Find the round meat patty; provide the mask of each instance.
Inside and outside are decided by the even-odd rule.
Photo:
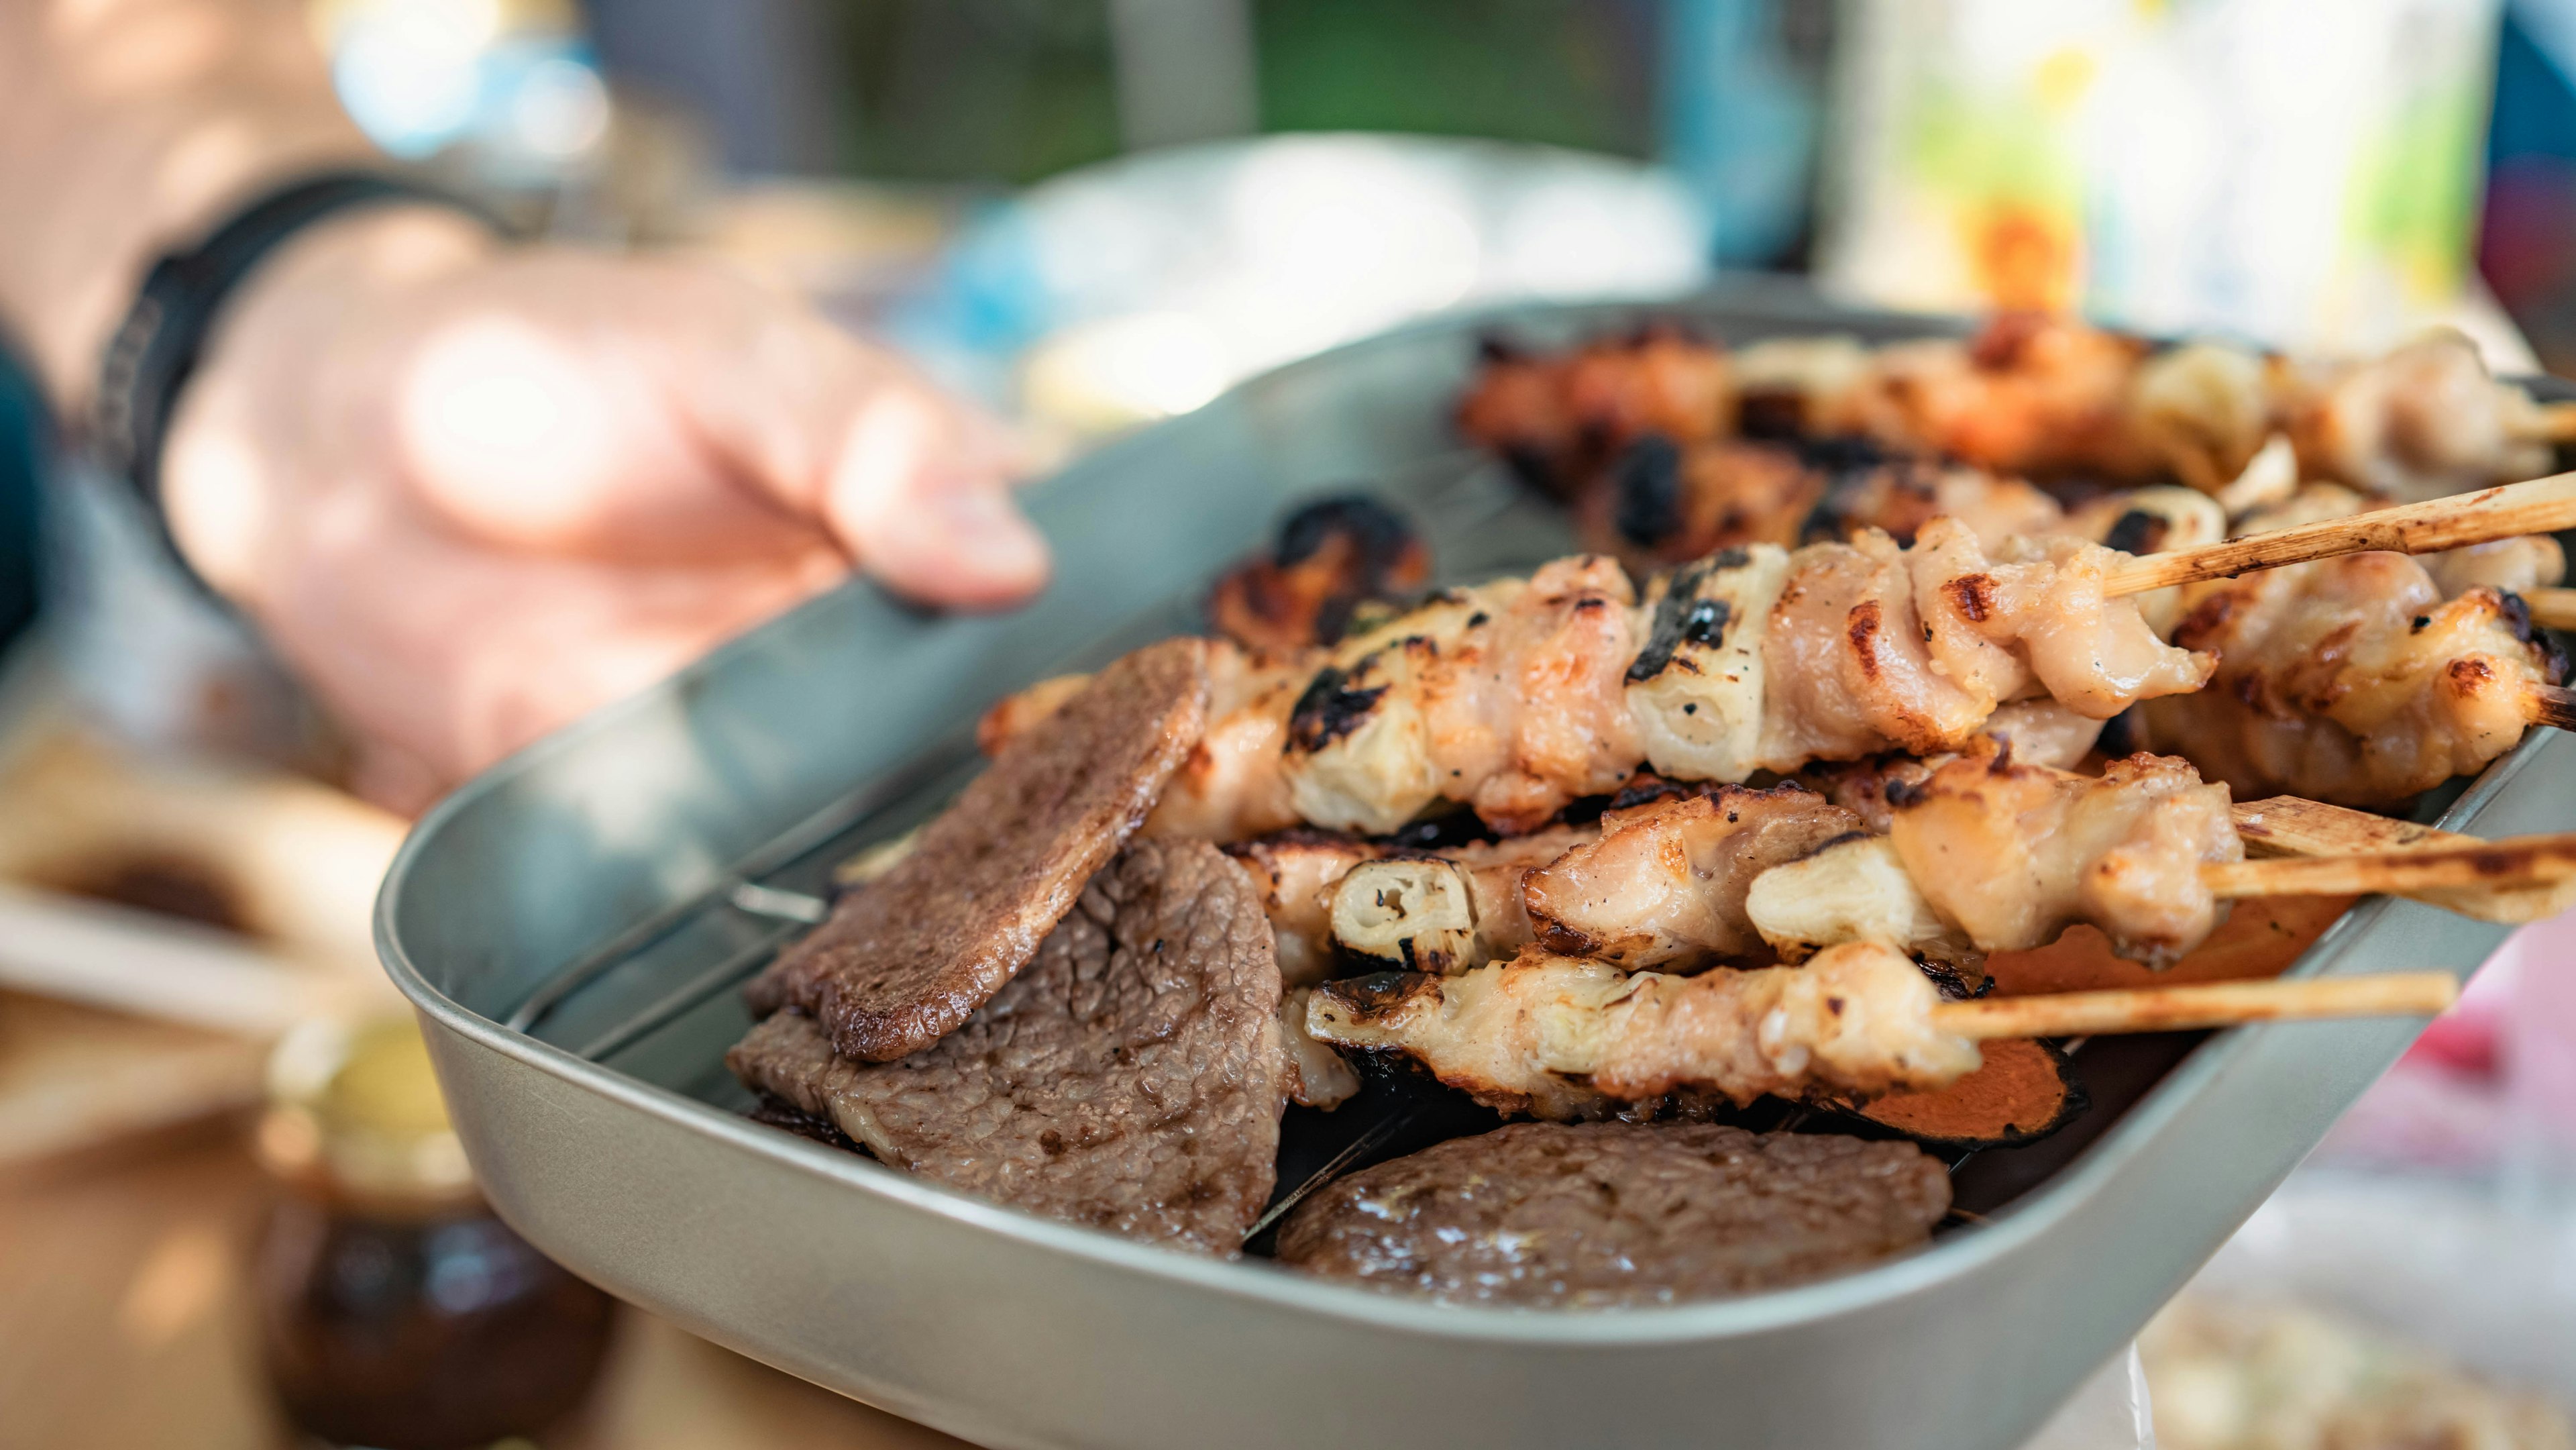
[[[1138,840],[1093,880],[1030,964],[959,1029],[925,1051],[896,1062],[871,1065],[837,1057],[811,1017],[784,1011],[761,1024],[728,1054],[728,1066],[748,1085],[839,1129],[884,1161],[1035,1213],[1231,1257],[1274,1184],[1285,1071],[1277,1019],[1280,985],[1268,921],[1250,884],[1234,864],[1206,842]]]
[[[1761,1134],[1710,1124],[1526,1123],[1442,1144],[1343,1179],[1307,1200],[1284,1222],[1277,1258],[1307,1272],[1378,1288],[1410,1290],[1458,1303],[1589,1308],[1672,1304],[1786,1285],[1866,1264],[1924,1243],[1950,1203],[1950,1182],[1940,1163],[1910,1144],[1821,1135]]]
[[[1183,637],[1140,649],[1106,668],[1043,724],[1016,739],[921,835],[917,846],[884,875],[844,900],[825,924],[793,946],[746,993],[757,1014],[793,1004],[814,1015],[842,1055],[869,1061],[891,1061],[922,1050],[957,1028],[1027,963],[1088,881],[1136,830],[1204,731],[1208,684],[1204,642]]]

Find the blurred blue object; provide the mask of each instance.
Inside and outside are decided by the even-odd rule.
[[[1819,108],[1816,79],[1796,64],[1784,43],[1782,0],[1667,0],[1662,62],[1662,161],[1691,186],[1715,218],[1717,262],[1729,268],[1776,265],[1806,231]]]
[[[497,0],[339,0],[320,9],[336,93],[353,120],[387,153],[409,160],[422,160],[453,148],[470,148],[487,180],[504,185],[541,184],[598,148],[610,126],[609,98],[592,50],[569,7],[529,6],[507,9]]]
[[[1189,410],[1242,377],[1441,309],[1513,299],[1674,296],[1704,283],[1712,250],[1708,217],[1688,188],[1667,172],[1626,159],[1533,145],[1345,132],[1291,135],[1160,150],[1070,172],[979,214],[949,249],[933,287],[887,314],[883,329],[947,380],[1003,406],[1091,433]]]
[[[32,621],[38,599],[35,572],[38,549],[37,483],[47,432],[46,414],[31,379],[5,350],[0,350],[0,650]]]

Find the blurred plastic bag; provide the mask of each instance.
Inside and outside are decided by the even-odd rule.
[[[2068,307],[2153,334],[2219,330],[2302,351],[2380,348],[2444,315],[2468,277],[2500,13],[2496,0],[2350,0],[2326,13],[2302,0],[2214,0],[2161,6],[2114,0],[1966,0],[1949,6],[1868,0],[1851,7],[1838,58],[1836,153],[1829,158],[1818,271],[1833,287],[1868,300],[1936,311]]]

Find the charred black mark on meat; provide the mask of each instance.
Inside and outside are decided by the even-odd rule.
[[[2168,520],[2145,510],[2133,509],[2121,514],[2102,539],[2106,548],[2135,555],[2157,552],[2162,548],[2169,529]]]
[[[1746,391],[1740,398],[1738,405],[1738,431],[1745,438],[1764,441],[1796,441],[1804,433],[1807,410],[1803,396],[1795,389]]]
[[[1683,453],[1673,439],[1648,432],[1630,443],[1613,466],[1614,525],[1622,537],[1642,547],[1651,547],[1674,537],[1683,526],[1681,465]]]
[[[1648,681],[1672,665],[1676,654],[1684,644],[1713,648],[1721,644],[1732,615],[1727,600],[1697,598],[1700,585],[1715,571],[1739,566],[1745,557],[1743,550],[1731,550],[1677,572],[1665,597],[1658,602],[1646,644],[1628,670],[1625,678],[1632,682]]]
[[[1387,685],[1353,688],[1350,673],[1329,665],[1319,671],[1293,708],[1289,729],[1290,747],[1304,753],[1315,753],[1358,728],[1389,689]]]

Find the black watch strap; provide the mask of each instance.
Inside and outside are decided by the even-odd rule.
[[[394,173],[354,171],[309,175],[268,191],[233,213],[191,248],[169,252],[155,262],[106,350],[92,424],[101,462],[130,482],[157,523],[164,527],[159,484],[162,442],[181,390],[195,370],[228,295],[277,247],[315,221],[360,206],[425,203],[460,210],[498,227],[490,213],[453,193]]]

